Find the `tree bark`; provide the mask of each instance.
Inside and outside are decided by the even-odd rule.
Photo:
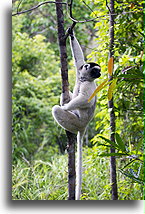
[[[110,180],[112,187],[111,191],[112,195],[112,200],[118,200],[117,180],[116,175],[116,160],[115,156],[111,156],[110,159]],[[113,14],[115,13],[114,8],[114,0],[110,0],[110,31],[109,32],[110,39],[109,52],[109,58],[113,57],[114,55],[114,16],[112,15],[111,14]],[[108,103],[108,107],[111,111],[110,112],[110,127],[111,131],[110,140],[113,142],[115,142],[115,119],[114,106],[113,97]],[[110,152],[113,153],[115,152],[115,149],[111,147]],[[112,80],[112,76],[109,75],[109,79]]]
[[[61,70],[62,86],[62,98],[63,104],[68,103],[70,99],[69,94],[68,72],[67,54],[66,45],[66,39],[64,27],[64,21],[63,8],[62,4],[56,4],[57,23],[58,31],[58,37],[60,53]],[[75,170],[75,149],[76,135],[73,134],[67,131],[66,132],[66,133],[68,141],[67,147],[68,155],[68,200],[75,200],[75,179],[76,175]],[[62,0],[55,0],[58,2],[62,3]]]

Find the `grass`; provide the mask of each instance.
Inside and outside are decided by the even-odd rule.
[[[36,160],[31,163],[24,159],[17,161],[17,164],[13,165],[12,170],[13,177],[12,180],[13,184],[12,189],[12,200],[67,200],[67,155],[54,155],[50,162],[45,162],[41,160]],[[111,196],[110,191],[111,191],[109,173],[109,158],[103,157],[96,157],[94,153],[92,155],[92,149],[88,148],[85,148],[83,154],[83,174],[82,193],[81,200],[111,200]],[[125,177],[117,172],[119,180],[118,183],[119,200],[142,200],[143,194],[143,189],[141,185],[137,183],[133,183],[129,178]]]

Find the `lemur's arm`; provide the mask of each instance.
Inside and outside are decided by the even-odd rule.
[[[77,70],[84,64],[85,64],[84,56],[80,45],[75,36],[73,33],[74,32],[69,32],[70,38],[70,44],[72,52],[73,58],[74,56],[75,63]]]
[[[61,94],[60,99],[60,106],[63,106],[63,94]],[[72,99],[73,93],[69,91],[69,95],[71,101]]]
[[[63,110],[76,110],[80,108],[86,108],[90,105],[89,104],[87,101],[86,97],[81,95],[79,95],[73,99],[68,103],[61,107]]]
[[[80,86],[80,90],[78,96],[77,96],[74,98],[68,103],[63,106],[62,105],[63,110],[76,110],[81,108],[86,109],[84,108],[89,108],[94,102],[94,100],[95,98],[91,100],[92,101],[88,103],[88,100],[90,96],[92,93],[91,87],[90,84],[83,84]]]

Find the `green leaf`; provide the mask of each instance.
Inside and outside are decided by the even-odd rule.
[[[24,180],[14,185],[13,186],[12,188],[16,188],[23,185],[23,184],[28,183],[28,180]]]
[[[144,181],[138,178],[134,177],[131,173],[127,173],[119,169],[120,172],[131,179],[138,183],[143,184],[144,184]]]
[[[108,157],[115,156],[119,156],[126,155],[126,153],[103,153],[98,156],[100,156],[104,157],[104,156]]]
[[[98,147],[99,146],[111,147],[111,145],[104,144],[102,143],[97,143],[97,142],[93,144],[96,145],[96,143]]]
[[[142,141],[141,141],[137,143],[136,150],[136,156],[138,154],[139,150],[142,146],[143,142],[142,144]]]
[[[118,76],[117,77],[117,78],[121,78],[130,79],[137,79],[135,78],[139,79],[142,79],[143,77],[143,75],[140,75],[140,76],[137,74],[122,74]]]
[[[104,140],[108,143],[115,148],[119,148],[117,144],[114,142],[102,136],[98,136]]]
[[[115,138],[119,148],[122,150],[120,151],[126,152],[126,148],[125,145],[120,136],[117,132],[115,135]]]
[[[127,167],[135,161],[136,160],[132,160],[124,166],[121,170],[125,169]]]

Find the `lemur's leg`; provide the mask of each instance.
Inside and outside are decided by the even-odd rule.
[[[79,117],[74,113],[70,111],[63,110],[60,106],[56,105],[52,108],[52,112],[53,116],[58,124],[63,128],[73,133],[77,133],[79,131],[83,131],[82,122],[81,122]]]

